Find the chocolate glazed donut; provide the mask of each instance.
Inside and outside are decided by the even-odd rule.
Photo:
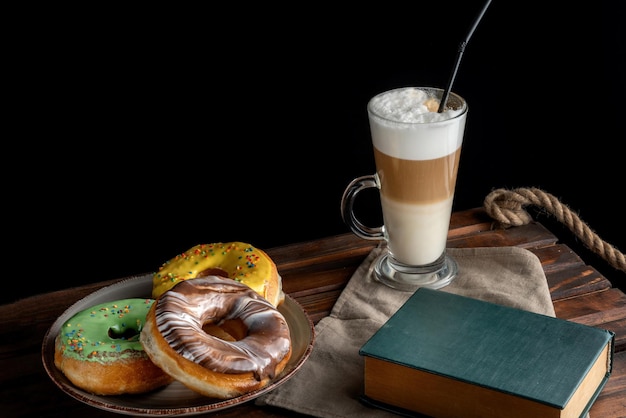
[[[206,396],[224,399],[240,395],[264,387],[284,369],[291,355],[291,341],[288,325],[283,315],[269,302],[248,286],[230,279],[217,276],[208,276],[181,281],[159,297],[148,314],[147,320],[141,335],[141,341],[146,352],[153,362],[189,388]]]

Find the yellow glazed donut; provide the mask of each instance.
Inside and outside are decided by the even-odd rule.
[[[201,244],[195,246],[164,263],[153,276],[153,286],[152,297],[156,299],[179,282],[188,279],[210,275],[218,275],[232,279],[247,285],[270,302],[276,307],[284,301],[281,278],[273,261],[265,252],[247,243],[241,242],[234,242]]]
[[[155,300],[149,299],[131,298],[99,304],[77,313],[62,325],[61,329],[55,340],[54,364],[76,386],[96,395],[114,395],[144,393],[170,383],[174,380],[151,361],[144,350],[139,337],[146,320],[147,315]]]
[[[191,389],[205,396],[224,399],[241,395],[264,387],[284,370],[292,352],[290,332],[285,318],[270,302],[246,285],[224,277],[211,275],[181,281],[158,298],[149,312],[140,340],[146,352],[153,362],[174,378]],[[208,327],[223,328],[221,335],[207,331]]]

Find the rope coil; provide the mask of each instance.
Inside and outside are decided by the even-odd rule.
[[[613,246],[602,239],[566,205],[560,202],[556,197],[537,188],[518,188],[510,190],[497,189],[488,194],[484,200],[484,206],[489,216],[499,223],[502,228],[525,225],[532,221],[531,215],[525,210],[523,206],[533,205],[544,209],[554,216],[581,240],[585,246],[608,262],[614,268],[626,272],[626,256]]]

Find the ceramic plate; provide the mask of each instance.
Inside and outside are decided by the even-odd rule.
[[[99,290],[74,303],[52,325],[44,337],[42,349],[42,360],[47,373],[57,386],[69,395],[80,401],[97,408],[123,414],[139,416],[157,416],[192,415],[222,410],[256,398],[284,383],[295,374],[308,358],[313,348],[314,336],[314,325],[302,307],[291,296],[285,295],[285,301],[277,308],[284,316],[289,326],[291,334],[293,353],[284,371],[265,388],[226,400],[208,398],[197,393],[176,382],[156,391],[141,395],[99,396],[88,393],[74,386],[54,365],[54,340],[64,322],[76,313],[94,305],[120,299],[133,298],[150,298],[152,286],[152,275],[142,275],[128,278]]]

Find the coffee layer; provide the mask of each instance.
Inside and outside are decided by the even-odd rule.
[[[461,148],[448,155],[439,158],[427,160],[409,160],[393,157],[383,153],[374,147],[374,153],[378,176],[381,183],[381,192],[386,198],[408,204],[426,204],[433,203],[448,199],[453,196],[460,157]]]

